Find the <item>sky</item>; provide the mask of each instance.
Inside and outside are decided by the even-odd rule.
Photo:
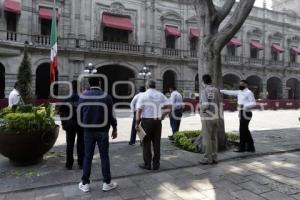
[[[255,2],[255,6],[259,7],[263,7],[263,0],[256,0]],[[267,8],[270,9],[272,8],[272,0],[266,0],[267,4]]]

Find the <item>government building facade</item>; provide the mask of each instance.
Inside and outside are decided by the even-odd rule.
[[[164,92],[171,86],[177,87],[186,97],[190,97],[199,90],[197,63],[197,47],[199,33],[194,8],[190,5],[181,0],[57,0],[56,5],[58,13],[57,19],[58,25],[58,80],[65,81],[76,79],[81,75],[88,64],[92,63],[99,73],[107,76],[110,90],[115,81],[125,81],[129,80],[138,87],[144,84],[144,77],[140,76],[140,71],[146,66],[151,72],[151,77],[157,81],[158,89]],[[300,99],[300,62],[299,58],[300,50],[300,16],[291,11],[274,11],[263,8],[254,8],[244,25],[236,35],[226,46],[222,52],[224,88],[237,88],[240,79],[247,79],[257,98],[280,99]],[[0,21],[0,98],[7,97],[16,80],[16,75],[23,56],[24,44],[28,42],[28,50],[31,60],[33,76],[33,91],[37,98],[49,98],[50,37],[51,23],[51,10],[54,2],[50,0],[1,0]],[[123,86],[116,91],[120,95],[126,95],[132,92],[129,86]],[[216,2],[222,5],[222,0]]]

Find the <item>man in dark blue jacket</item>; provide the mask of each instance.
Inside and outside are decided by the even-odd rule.
[[[91,168],[96,142],[99,149],[100,154],[102,171],[103,177],[103,185],[102,190],[107,191],[111,190],[117,187],[117,184],[111,181],[110,165],[109,154],[109,130],[111,125],[113,129],[112,134],[113,139],[117,138],[117,122],[114,116],[113,109],[113,102],[111,97],[101,90],[100,85],[100,80],[95,77],[89,77],[89,83],[90,87],[89,90],[85,91],[80,98],[78,110],[81,115],[81,124],[84,128],[85,156],[84,155],[83,171],[82,182],[79,183],[79,189],[85,192],[90,192],[90,180]]]

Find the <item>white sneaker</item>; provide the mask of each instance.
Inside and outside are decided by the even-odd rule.
[[[114,189],[118,186],[117,183],[113,182],[109,183],[111,184],[103,183],[102,191],[103,190],[104,191],[109,191]]]
[[[83,185],[83,184],[81,181],[79,184],[79,189],[84,192],[86,192],[84,193],[90,192],[90,185],[88,184]]]

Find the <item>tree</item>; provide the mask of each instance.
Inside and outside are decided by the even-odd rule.
[[[32,97],[32,92],[31,88],[32,78],[31,64],[28,55],[27,48],[25,45],[24,51],[24,55],[22,61],[18,70],[17,79],[19,86],[18,90],[19,90],[21,97],[25,104],[27,104],[31,103]]]
[[[249,15],[256,0],[240,0],[238,3],[234,0],[224,0],[223,6],[219,7],[214,4],[212,0],[195,0],[193,2],[198,20],[198,26],[200,34],[199,39],[198,69],[199,77],[204,74],[210,74],[213,79],[213,84],[219,88],[222,88],[223,83],[222,78],[221,51],[224,47],[239,30]],[[219,149],[223,151],[226,147],[226,141],[224,123],[223,116],[220,120],[219,135],[218,133],[219,141]],[[228,21],[224,21],[227,16],[229,17]],[[219,105],[219,110],[222,110],[221,106]],[[221,23],[225,24],[221,27]]]

